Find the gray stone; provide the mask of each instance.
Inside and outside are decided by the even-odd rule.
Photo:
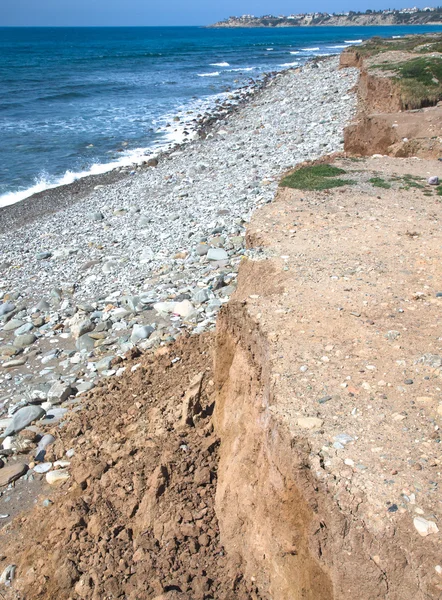
[[[12,331],[24,325],[24,322],[18,319],[12,319],[4,325],[3,330],[4,331]]]
[[[196,254],[199,256],[203,256],[207,255],[209,250],[209,246],[206,244],[200,244],[196,249]]]
[[[77,393],[83,393],[89,391],[95,387],[95,383],[88,381],[84,382],[74,384],[76,389],[77,389]]]
[[[13,342],[13,345],[18,348],[23,348],[27,347],[31,345],[35,342],[37,338],[34,334],[29,333],[27,334],[20,335],[15,338]]]
[[[153,332],[154,332],[154,328],[150,325],[146,326],[134,325],[132,332],[131,338],[131,342],[135,344],[140,341],[148,339]]]
[[[57,423],[65,416],[68,411],[68,408],[54,408],[48,410],[45,417],[41,422],[42,425],[48,425]]]
[[[128,310],[132,312],[136,312],[137,308],[137,307],[140,303],[140,297],[138,296],[126,296],[122,298],[121,299],[121,304]]]
[[[428,184],[431,185],[437,185],[439,184],[439,180],[438,176],[433,176],[428,179]]]
[[[91,221],[99,222],[100,221],[104,220],[105,217],[104,216],[101,211],[97,211],[95,212],[89,213],[86,218]]]
[[[74,338],[77,339],[82,336],[94,330],[94,325],[90,319],[85,319],[81,320],[77,319],[78,320],[70,325],[71,332]]]
[[[14,333],[15,336],[18,336],[23,335],[28,333],[34,329],[34,325],[31,323],[25,323],[18,328],[17,328],[15,332]]]
[[[217,261],[221,261],[226,260],[228,259],[228,255],[226,251],[224,249],[220,248],[210,248],[207,254],[207,256],[208,260]]]
[[[110,369],[112,360],[116,357],[112,356],[108,356],[95,363],[95,368],[96,366],[97,371],[102,371]]]
[[[29,405],[31,406],[26,406],[20,409],[15,413],[11,424],[7,428],[4,433],[4,437],[9,436],[19,432],[24,429],[35,421],[42,418],[46,414],[44,410],[39,406],[35,405]]]
[[[47,399],[53,404],[58,404],[64,402],[73,392],[70,384],[60,381],[56,381],[49,390],[47,395]]]
[[[48,259],[52,257],[52,252],[48,251],[43,251],[36,254],[36,259],[39,260],[44,260]]]
[[[9,302],[6,302],[1,305],[0,306],[0,317],[5,315],[8,313],[13,311],[16,307],[13,303]]]
[[[35,459],[40,462],[41,462],[45,459],[46,448],[55,441],[55,437],[51,434],[47,434],[43,436],[39,442],[35,452]]]
[[[193,294],[193,299],[197,304],[201,304],[205,302],[209,299],[209,294],[207,289],[201,289],[197,291]]]
[[[49,303],[44,299],[43,299],[35,306],[34,311],[37,312],[48,312],[50,309],[51,308]]]
[[[80,336],[76,341],[76,347],[79,351],[83,351],[84,350],[89,352],[90,351],[94,349],[94,340],[87,334]]]

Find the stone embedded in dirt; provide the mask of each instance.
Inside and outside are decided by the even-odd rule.
[[[42,418],[46,414],[44,410],[39,406],[35,405],[29,405],[31,406],[26,406],[18,410],[14,415],[11,423],[4,432],[4,437],[9,436],[19,432],[24,429],[35,421]]]
[[[8,485],[25,474],[28,469],[27,465],[23,463],[12,463],[0,469],[0,488]]]
[[[421,536],[424,537],[429,536],[427,535],[438,533],[439,530],[436,524],[432,521],[427,520],[420,516],[414,518],[413,523],[416,529]]]
[[[70,476],[69,472],[65,469],[59,469],[61,470],[51,471],[46,474],[46,480],[48,484],[53,485],[57,485],[61,484],[66,481],[70,478]]]
[[[0,577],[0,584],[3,585],[10,586],[15,577],[16,565],[10,564],[3,571]]]
[[[433,176],[429,178],[428,179],[428,184],[431,185],[437,185],[439,184],[439,180],[438,176]]]
[[[12,368],[24,365],[27,361],[27,356],[23,356],[21,357],[16,359],[10,360],[2,364],[2,367],[6,369],[8,368]]]
[[[200,400],[204,373],[199,373],[191,382],[189,388],[184,397],[182,405],[182,410],[181,425],[182,427],[194,425],[193,417],[200,413],[202,409],[201,407]]]
[[[300,417],[297,421],[298,426],[304,429],[311,430],[320,428],[323,424],[323,420],[320,419],[315,417]]]
[[[185,300],[175,303],[173,309],[173,313],[180,316],[184,319],[191,318],[196,312],[194,307],[189,300]]]

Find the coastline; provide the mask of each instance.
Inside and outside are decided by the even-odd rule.
[[[291,69],[285,69],[278,71],[273,71],[262,74],[258,79],[228,93],[235,101],[226,100],[219,104],[215,104],[190,126],[183,126],[190,134],[184,141],[163,145],[158,151],[154,151],[140,163],[133,163],[129,166],[114,167],[109,170],[99,174],[92,174],[81,177],[70,183],[47,188],[16,202],[0,207],[0,234],[19,228],[45,216],[64,209],[84,199],[93,192],[96,186],[107,186],[126,178],[130,178],[137,172],[144,171],[151,168],[148,164],[151,157],[160,162],[174,152],[182,150],[192,143],[205,137],[218,120],[226,118],[226,112],[230,115],[250,101],[263,91],[274,77]],[[315,57],[306,62],[321,60],[321,57]]]

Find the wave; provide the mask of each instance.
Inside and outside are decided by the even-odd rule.
[[[345,45],[335,45],[331,46],[327,46],[328,49],[342,49],[348,47]]]
[[[94,164],[87,170],[78,172],[74,172],[67,170],[64,175],[52,179],[43,175],[36,179],[34,185],[24,190],[14,192],[10,192],[0,196],[0,207],[3,207],[14,204],[35,194],[43,191],[61,186],[70,184],[79,179],[92,175],[97,175],[105,173],[117,168],[128,166],[148,160],[149,156],[145,147],[127,152],[120,160],[107,163],[98,163]],[[155,155],[150,148],[151,156]]]
[[[218,72],[211,72],[213,73],[198,74],[199,77],[216,77],[220,75],[220,73]]]
[[[68,100],[80,98],[84,98],[89,96],[89,94],[80,92],[64,92],[62,93],[45,96],[38,98],[39,101],[64,100]]]
[[[321,49],[318,47],[309,47],[305,48],[302,48],[303,51],[318,51]]]
[[[290,51],[290,54],[293,55],[297,55],[301,52],[297,51]]]
[[[282,67],[290,67],[299,65],[299,62],[293,62],[291,63],[285,63],[278,66]]]
[[[345,44],[351,44],[362,43],[363,40],[361,39],[357,39],[359,40],[348,40],[350,41],[345,40]]]
[[[240,72],[251,71],[255,70],[255,67],[246,67],[242,68],[233,68],[228,70],[228,72]]]
[[[403,37],[404,36],[398,35],[394,36],[391,37],[394,39],[399,39]]]
[[[266,51],[273,51],[273,48],[266,48]]]
[[[217,63],[211,63],[210,66],[226,67],[230,66],[228,62],[221,62]]]

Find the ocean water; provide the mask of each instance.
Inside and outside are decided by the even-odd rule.
[[[374,35],[392,36],[440,30],[437,26],[399,27],[346,27],[270,29],[207,29],[199,27],[117,28],[0,28],[0,207],[18,201],[38,191],[72,181],[90,173],[104,172],[120,164],[131,164],[181,138],[173,117],[179,114],[183,122],[196,116],[232,91],[269,71],[280,70],[302,64],[312,56],[336,54],[351,43],[357,43]]]

